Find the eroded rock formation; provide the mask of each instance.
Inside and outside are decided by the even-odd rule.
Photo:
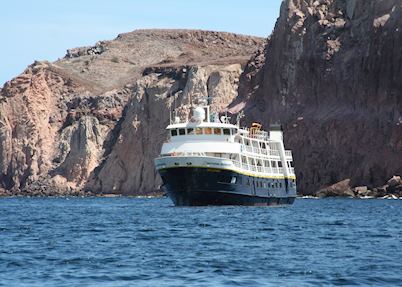
[[[166,135],[164,130],[169,121],[169,110],[176,105],[179,116],[185,117],[189,111],[189,97],[196,101],[210,95],[214,111],[222,111],[237,95],[238,79],[246,62],[263,43],[263,39],[227,33],[185,30],[140,30],[120,35],[114,40],[98,42],[95,46],[70,49],[64,59],[54,62],[36,62],[27,68],[21,75],[6,83],[0,91],[0,193],[41,195],[56,194],[83,194],[84,190],[94,193],[111,193],[137,195],[150,193],[158,188],[160,183],[155,173],[152,160],[159,152]]]
[[[249,62],[241,79],[239,96],[230,107],[234,113],[244,108],[248,120],[262,120],[266,127],[271,122],[280,122],[284,125],[286,146],[294,150],[294,159],[297,172],[299,191],[305,194],[312,194],[324,187],[332,185],[345,179],[350,179],[350,186],[368,186],[372,188],[386,183],[387,179],[402,172],[402,3],[398,0],[380,0],[376,1],[356,0],[322,0],[318,1],[286,0],[282,5],[279,18],[273,33],[263,55],[261,53]]]
[[[122,124],[121,131],[110,153],[105,158],[104,162],[95,170],[91,179],[86,186],[87,189],[102,193],[137,194],[146,194],[155,189],[159,189],[160,179],[154,168],[153,159],[159,154],[161,146],[167,137],[165,128],[169,123],[169,114],[177,106],[177,115],[183,119],[187,118],[190,110],[190,96],[194,104],[200,101],[208,95],[212,98],[212,110],[221,111],[237,96],[237,82],[242,70],[240,63],[230,65],[210,65],[202,67],[197,66],[170,68],[166,71],[161,69],[146,75],[137,82],[133,90],[133,96],[128,105]]]

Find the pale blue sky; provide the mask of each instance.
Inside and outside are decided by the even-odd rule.
[[[271,33],[278,15],[281,0],[177,0],[153,0],[149,1],[125,0],[106,1],[102,0],[62,1],[54,0],[6,0],[1,2],[0,19],[0,36],[2,40],[0,47],[0,86],[23,71],[27,65],[31,64],[35,60],[48,60],[53,61],[64,56],[67,49],[80,46],[91,45],[100,40],[107,40],[115,38],[117,34],[143,28],[182,28],[211,30],[232,32],[266,37]]]

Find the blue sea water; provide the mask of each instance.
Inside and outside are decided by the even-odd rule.
[[[0,202],[0,286],[323,286],[334,285],[357,286],[402,286],[402,201],[392,200],[362,200],[332,199],[318,200],[298,199],[293,206],[281,208],[253,207],[174,207],[169,199],[99,198],[2,198]]]

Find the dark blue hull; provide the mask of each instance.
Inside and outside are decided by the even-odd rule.
[[[281,178],[260,178],[241,174],[231,170],[193,167],[179,167],[158,170],[164,183],[163,187],[173,202],[177,206],[227,205],[241,205],[262,206],[281,205],[292,204],[296,196],[296,186],[294,180]]]

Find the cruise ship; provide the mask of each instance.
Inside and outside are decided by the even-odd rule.
[[[272,126],[268,132],[262,130],[260,124],[254,123],[249,127],[241,129],[239,116],[236,124],[231,124],[227,116],[222,116],[219,120],[216,115],[210,115],[210,106],[200,106],[193,109],[192,117],[188,120],[182,122],[176,116],[167,127],[168,139],[163,145],[160,154],[155,160],[155,166],[163,181],[162,189],[166,192],[176,206],[231,205],[248,205],[261,206],[284,205],[292,204],[296,197],[296,178],[292,158],[292,152],[284,148],[282,131],[280,126]]]

